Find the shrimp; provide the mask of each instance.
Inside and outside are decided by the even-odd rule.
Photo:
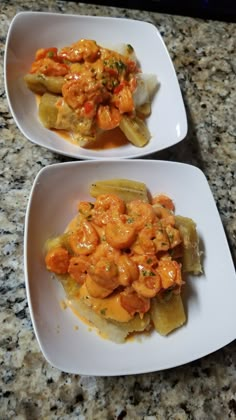
[[[82,255],[78,257],[72,257],[70,260],[68,268],[68,272],[72,278],[82,285],[85,281],[89,265],[89,260],[87,256]]]
[[[104,225],[111,221],[115,221],[119,216],[125,212],[125,204],[123,200],[114,194],[100,194],[102,195],[98,196],[96,201],[94,205],[94,208],[92,212],[92,221],[97,225],[102,227]]]
[[[130,258],[136,263],[138,267],[147,266],[150,268],[148,269],[154,268],[154,269],[156,268],[158,264],[158,260],[156,256],[157,255],[146,255],[142,253],[141,255],[137,255],[137,254],[131,256]]]
[[[138,231],[142,229],[147,225],[149,225],[153,223],[155,219],[155,213],[153,209],[151,204],[144,202],[140,200],[134,200],[128,203],[127,204],[127,213],[129,217],[130,222]]]
[[[69,264],[69,259],[70,259],[68,251],[64,248],[59,246],[50,250],[49,250],[45,258],[45,261],[47,269],[57,274],[63,274],[67,273],[68,268]]]
[[[87,78],[84,83],[84,79],[80,76],[80,78],[68,80],[63,84],[62,89],[62,94],[64,99],[69,106],[73,109],[81,108],[88,99],[88,95],[85,91],[85,87],[88,83],[88,82]]]
[[[181,265],[179,264],[175,261],[168,259],[163,259],[159,262],[158,266],[157,271],[161,278],[161,282],[162,286],[163,289],[167,289],[177,284],[179,286],[183,284],[183,282],[181,272]]]
[[[95,298],[100,298],[102,299],[110,295],[113,291],[113,289],[106,288],[102,286],[93,280],[93,278],[88,274],[86,277],[86,285],[89,295]]]
[[[89,221],[85,220],[84,220],[75,231],[72,232],[69,236],[68,241],[71,248],[75,255],[88,255],[92,253],[96,250],[96,248],[99,243],[99,238],[98,234],[93,226]]]
[[[182,241],[181,236],[179,230],[170,225],[167,225],[166,228],[166,232],[168,236],[170,244],[170,247],[171,249],[175,247],[180,244],[181,244]]]
[[[53,60],[57,60],[58,59],[57,55],[58,49],[54,47],[49,47],[51,48],[41,48],[36,51],[35,57],[35,61],[39,60],[43,58],[53,58]]]
[[[89,71],[84,71],[77,73],[71,73],[66,76],[66,81],[62,87],[62,94],[65,100],[70,107],[78,112],[80,112],[83,117],[87,117],[94,118],[97,112],[97,108],[99,104],[110,99],[110,94],[102,83],[102,81],[95,78],[93,73]]]
[[[116,89],[120,87],[118,86],[119,87],[115,88],[113,97],[112,101],[114,104],[119,110],[121,114],[130,112],[134,111],[134,103],[132,93],[129,87],[130,86],[123,86],[117,93]]]
[[[120,249],[129,248],[134,241],[136,237],[136,231],[133,225],[126,224],[118,220],[117,220],[113,222],[108,222],[106,226],[105,227],[105,234],[107,242],[114,248],[116,249]]]
[[[38,73],[43,74],[47,76],[64,76],[68,73],[69,69],[69,67],[65,64],[56,62],[50,58],[42,58],[32,63],[30,73]]]
[[[132,287],[127,287],[124,291],[120,293],[120,300],[121,306],[132,316],[136,315],[135,314],[135,313],[139,313],[141,315],[149,311],[150,307],[150,299],[139,295],[137,293]]]
[[[100,49],[96,42],[92,40],[81,39],[75,43],[74,43],[70,46],[65,47],[60,50],[58,54],[58,56],[71,62],[79,62],[83,61],[94,62],[100,55]]]
[[[119,285],[118,272],[118,268],[115,262],[112,260],[106,257],[101,257],[99,261],[94,265],[89,266],[89,274],[92,279],[96,283],[104,288],[108,289],[113,290]]]
[[[154,240],[156,236],[155,237],[156,234],[154,226],[152,225],[151,227],[147,226],[142,229],[139,234],[139,243],[144,253],[150,255],[148,254],[152,255],[156,253],[156,246]]]
[[[139,277],[139,271],[137,265],[132,259],[128,257],[129,256],[124,254],[117,258],[117,263],[119,275],[119,284],[123,286],[128,286]]]
[[[103,241],[97,247],[95,251],[90,255],[91,265],[95,265],[100,259],[104,257],[114,261],[115,263],[121,254],[121,251],[113,248],[107,242]]]
[[[119,109],[114,106],[104,105],[99,105],[96,117],[96,122],[99,128],[103,130],[109,130],[114,129],[114,128],[119,126],[121,119],[121,114],[119,110]]]
[[[153,242],[155,243],[156,251],[157,252],[161,251],[165,251],[169,250],[170,246],[169,238],[165,229],[161,227],[162,228],[156,229],[155,238]]]
[[[143,265],[140,271],[140,274],[138,280],[134,281],[132,284],[132,286],[139,296],[142,296],[146,298],[152,298],[157,295],[157,294],[161,289],[162,285],[161,280],[161,278],[157,271],[153,269],[150,269],[150,266],[145,266]]]
[[[163,207],[171,211],[172,212],[174,212],[175,208],[173,201],[167,196],[163,194],[161,194],[154,197],[153,196],[152,204],[159,204]]]
[[[80,201],[78,205],[78,211],[80,215],[81,216],[87,219],[87,220],[91,219],[92,215],[92,213],[91,213],[94,206],[92,203],[85,201]]]
[[[156,215],[159,219],[163,227],[169,225],[175,226],[175,218],[171,211],[168,209],[159,204],[155,204],[152,206]]]

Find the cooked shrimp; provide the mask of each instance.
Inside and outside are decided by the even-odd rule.
[[[98,245],[96,249],[91,256],[91,264],[96,264],[102,257],[106,257],[116,262],[116,259],[121,255],[121,251],[118,249],[116,249],[111,246],[105,241],[101,240],[103,241]],[[105,233],[104,236],[105,238]]]
[[[74,43],[70,46],[65,47],[60,50],[58,54],[58,56],[71,62],[77,62],[84,61],[93,62],[98,58],[100,54],[100,50],[98,45],[97,45],[95,41],[91,40],[82,39]]]
[[[140,232],[139,235],[139,243],[144,253],[152,255],[156,253],[156,246],[154,240],[156,236],[156,233],[155,228],[152,224],[149,228],[149,226],[144,227]]]
[[[131,287],[129,288],[127,287],[124,291],[120,293],[120,302],[122,306],[127,312],[133,316],[137,313],[143,314],[149,311],[150,307],[150,299],[142,296],[139,296],[135,290]]]
[[[63,84],[62,89],[62,94],[64,99],[69,106],[73,109],[81,109],[86,102],[98,94],[100,99],[100,93],[98,93],[98,83],[92,78],[88,79],[85,75],[80,75],[75,78],[68,80]]]
[[[68,240],[71,248],[73,252],[77,255],[88,255],[94,252],[99,242],[99,238],[98,234],[95,229],[91,223],[85,220],[84,220],[75,231],[70,234]]]
[[[67,65],[63,63],[59,63],[55,61],[50,58],[43,58],[33,62],[31,68],[30,73],[38,73],[43,74],[49,76],[64,76],[68,73],[69,69]]]
[[[120,249],[129,248],[134,241],[136,237],[136,231],[133,225],[126,224],[118,220],[114,221],[116,222],[108,222],[106,226],[105,227],[105,234],[107,242],[114,248],[116,249]]]
[[[49,47],[51,48],[41,48],[36,51],[35,58],[36,61],[41,59],[44,58],[52,58],[53,60],[58,59],[57,55],[58,49],[54,47]]]
[[[139,255],[135,254],[130,257],[137,265],[138,267],[147,266],[150,268],[156,268],[158,264],[158,260],[156,256],[157,255],[146,255],[142,253],[143,254]]]
[[[96,120],[98,127],[102,129],[103,130],[109,130],[114,129],[114,128],[119,126],[121,119],[121,114],[119,110],[119,109],[114,106],[110,105],[99,105],[97,113]]]
[[[167,226],[168,224],[174,226],[175,224],[175,218],[171,211],[168,209],[159,204],[154,204],[153,207],[153,209],[157,217],[160,219],[162,227],[163,226]]]
[[[170,247],[171,249],[175,247],[180,244],[181,244],[182,241],[180,233],[178,229],[173,227],[174,226],[168,225],[166,227],[166,232],[168,236],[170,244]]]
[[[89,295],[96,298],[100,298],[102,299],[110,295],[113,291],[113,289],[109,289],[102,286],[93,280],[93,278],[88,274],[86,277],[86,285]]]
[[[93,222],[99,226],[101,226],[105,225],[109,222],[111,221],[115,221],[119,216],[125,212],[125,205],[124,201],[114,194],[100,194],[102,195],[98,196],[96,201],[94,205],[94,208],[92,212],[92,218]]]
[[[165,251],[169,250],[170,246],[169,238],[165,229],[161,227],[162,228],[156,229],[155,236],[155,238],[153,242],[155,243],[156,251],[157,252],[161,251]]]
[[[69,264],[69,259],[70,259],[68,251],[64,248],[59,246],[50,250],[49,250],[45,258],[45,261],[47,269],[57,274],[63,274],[67,273],[68,268]]]
[[[161,282],[161,278],[157,271],[153,269],[150,269],[150,266],[143,266],[141,270],[140,269],[140,274],[138,280],[137,280],[132,283],[132,286],[137,293],[142,296],[146,298],[152,298],[157,295],[157,293],[161,290],[162,284]]]
[[[139,277],[139,271],[137,265],[128,255],[124,254],[119,257],[118,256],[117,262],[119,277],[119,284],[123,286],[128,286]]]
[[[130,86],[123,86],[119,91],[118,93],[117,91],[117,87],[114,91],[115,94],[114,94],[112,102],[114,103],[114,104],[119,110],[121,114],[134,111],[134,107],[135,109],[132,93],[129,87]]]
[[[127,211],[129,218],[130,224],[132,224],[137,230],[141,230],[142,229],[147,225],[149,225],[153,223],[155,218],[155,213],[153,209],[151,204],[144,202],[140,200],[134,200],[128,203],[127,204]]]
[[[70,260],[68,268],[68,272],[72,278],[76,280],[79,284],[83,284],[86,278],[87,273],[89,265],[89,260],[87,256],[83,255],[76,257],[72,257]]]
[[[163,194],[159,194],[161,195],[154,196],[152,200],[152,204],[159,204],[165,208],[173,212],[174,212],[175,208],[173,201],[171,198]]]
[[[96,264],[89,267],[89,274],[92,279],[93,280],[99,285],[107,289],[113,290],[119,285],[118,274],[118,268],[115,262],[110,259],[106,257],[102,257]]]
[[[161,278],[161,283],[163,288],[166,289],[175,285],[182,285],[183,282],[181,272],[181,265],[176,262],[177,261],[170,260],[166,260],[162,259],[164,260],[159,261],[159,264],[157,270]]]
[[[78,211],[80,215],[81,216],[89,220],[92,216],[92,210],[94,206],[92,203],[85,201],[80,201],[78,205]]]

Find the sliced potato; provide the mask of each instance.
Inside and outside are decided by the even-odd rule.
[[[56,103],[58,99],[58,97],[59,96],[46,93],[41,97],[41,99],[39,105],[39,116],[40,120],[45,127],[48,128],[56,128],[57,122],[58,112],[58,108],[56,107]]]
[[[184,272],[193,272],[194,274],[198,274],[202,273],[202,269],[201,262],[199,246],[199,239],[196,227],[196,223],[190,218],[182,216],[175,216],[175,223],[181,234],[183,242],[183,251],[182,264],[182,268]]]
[[[153,322],[155,330],[160,334],[164,336],[168,334],[172,331],[181,326],[186,322],[186,317],[182,300],[181,295],[172,294],[172,296],[166,301],[161,299],[157,297],[152,299],[151,306],[151,318]]]
[[[119,126],[122,131],[130,142],[134,144],[134,145],[138,147],[142,147],[146,145],[150,139],[151,137],[150,133],[144,121],[138,117],[132,118],[129,117],[124,115],[122,118]]]
[[[131,200],[139,199],[147,202],[149,201],[148,197],[148,193],[146,185],[144,183],[132,180],[124,179],[112,179],[108,180],[97,181],[91,185],[89,191],[92,197],[96,198],[98,196],[102,194],[115,194],[117,195],[126,202],[133,201]]]
[[[42,74],[27,74],[24,78],[25,81],[27,85],[30,90],[37,94],[42,94],[46,92],[52,92],[50,93],[60,94],[62,91],[62,86],[65,82],[64,77],[58,76],[57,77],[53,76],[46,76]]]
[[[150,116],[151,114],[151,103],[149,102],[147,102],[137,107],[136,112],[138,117],[141,118],[146,118]]]

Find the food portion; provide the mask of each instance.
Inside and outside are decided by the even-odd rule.
[[[101,334],[116,342],[124,342],[131,333],[155,330],[164,336],[187,322],[181,295],[182,289],[185,282],[184,271],[201,274],[199,242],[195,224],[191,219],[175,215],[175,207],[171,198],[163,194],[151,197],[144,183],[125,179],[115,179],[95,182],[90,188],[90,193],[95,200],[79,202],[77,214],[67,227],[66,231],[57,237],[47,240],[45,262],[48,271],[55,273],[65,289],[68,305],[79,315],[97,327]]]
[[[143,74],[132,46],[127,44],[115,51],[98,45],[94,40],[81,39],[72,45],[61,48],[44,48],[37,50],[34,61],[24,79],[29,89],[40,96],[39,109],[39,118],[43,125],[49,129],[65,130],[69,133],[79,146],[84,147],[92,144],[102,132],[111,130],[119,127],[129,141],[138,147],[144,147],[152,137],[145,122],[151,113],[151,102],[158,86],[156,76]]]

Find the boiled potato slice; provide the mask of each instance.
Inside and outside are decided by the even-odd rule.
[[[151,306],[151,318],[153,322],[155,330],[162,335],[168,335],[172,331],[181,326],[186,322],[186,317],[183,305],[181,296],[179,295],[172,294],[171,298],[166,301],[161,299],[157,297],[152,299]]]
[[[181,234],[183,241],[183,251],[182,264],[182,268],[184,272],[193,272],[194,274],[198,274],[202,273],[202,269],[200,256],[199,245],[199,239],[197,231],[195,222],[191,219],[183,216],[175,216],[175,223]]]
[[[42,94],[46,92],[52,92],[50,93],[60,94],[62,90],[62,86],[65,82],[64,77],[58,76],[57,77],[53,76],[46,76],[42,74],[27,74],[24,78],[25,81],[27,85],[30,90],[37,94]]]
[[[150,133],[144,121],[138,117],[132,118],[129,117],[124,115],[122,118],[119,126],[121,130],[125,135],[129,141],[138,147],[142,147],[146,145],[150,139],[151,137]]]
[[[131,200],[139,199],[147,202],[149,201],[148,196],[148,192],[145,184],[137,181],[125,179],[112,179],[108,180],[97,181],[91,185],[89,191],[92,197],[96,198],[98,196],[102,194],[115,194],[126,202],[133,201]]]
[[[48,128],[56,128],[57,122],[58,112],[58,108],[56,107],[56,103],[58,99],[58,97],[59,96],[46,93],[41,97],[41,99],[39,105],[39,116],[40,120],[45,127]]]
[[[137,106],[136,112],[138,117],[142,118],[146,118],[150,116],[151,114],[151,103],[149,102],[147,102],[143,104],[138,107]]]

